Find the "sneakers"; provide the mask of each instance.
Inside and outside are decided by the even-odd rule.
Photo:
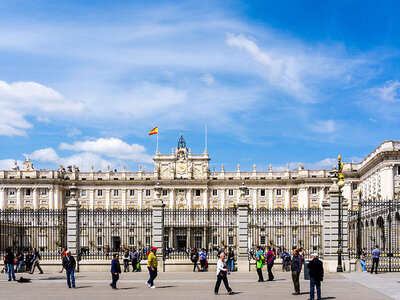
[[[216,292],[214,292],[214,295],[220,295]]]
[[[228,294],[229,295],[233,295],[235,293],[233,291],[229,291]]]
[[[149,288],[151,287],[149,283],[148,282],[147,280],[145,283]]]
[[[155,286],[154,285],[149,288],[155,289]]]
[[[299,292],[296,292],[292,293],[292,295],[300,295],[300,293]]]

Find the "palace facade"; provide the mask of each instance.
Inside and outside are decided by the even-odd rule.
[[[74,185],[78,190],[78,200],[82,208],[150,208],[154,199],[154,189],[157,184],[162,187],[161,196],[167,208],[227,208],[235,206],[239,198],[239,188],[243,183],[247,187],[246,195],[252,208],[289,208],[293,207],[304,208],[319,207],[327,197],[328,188],[332,185],[331,170],[307,170],[300,164],[297,170],[273,171],[271,165],[268,172],[258,172],[255,164],[252,171],[242,171],[239,164],[236,171],[225,171],[223,164],[220,171],[210,171],[210,158],[206,148],[202,154],[193,154],[182,135],[176,147],[168,154],[161,154],[157,151],[154,157],[154,172],[144,172],[140,166],[138,172],[120,171],[113,170],[99,171],[81,172],[77,166],[69,166],[65,169],[61,164],[58,170],[35,170],[28,156],[21,170],[17,165],[11,170],[0,170],[0,209],[13,208],[18,209],[27,208],[38,209],[42,208],[55,209],[64,207],[70,195],[70,188]],[[359,163],[344,163],[345,185],[343,189],[343,197],[348,200],[350,209],[358,204],[359,191],[362,191],[364,199],[391,199],[398,196],[400,189],[400,141],[385,141]]]

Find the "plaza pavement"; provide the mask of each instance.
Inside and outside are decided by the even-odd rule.
[[[150,289],[144,284],[148,277],[147,272],[133,273],[122,273],[118,285],[119,290],[112,290],[109,286],[111,279],[110,274],[105,272],[89,273],[76,273],[76,279],[77,289],[67,289],[65,275],[44,270],[44,274],[38,274],[30,275],[25,273],[21,276],[33,279],[31,283],[8,282],[6,273],[0,275],[0,299],[108,299],[115,298],[122,299],[126,298],[149,299],[225,299],[229,298],[238,299],[294,299],[303,300],[309,298],[309,281],[300,280],[302,294],[298,296],[292,296],[293,288],[289,272],[275,272],[275,281],[258,283],[256,273],[234,273],[229,276],[229,282],[236,295],[228,296],[222,283],[219,296],[213,294],[215,279],[215,272],[199,273],[160,273],[155,281],[156,289]],[[400,299],[400,273],[383,273],[376,275],[361,273],[347,273],[339,274],[331,273],[326,275],[325,279],[322,285],[322,296],[326,299],[361,299],[365,300],[374,299]],[[22,275],[17,273],[17,278]]]

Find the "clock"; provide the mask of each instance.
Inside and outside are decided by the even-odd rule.
[[[186,164],[182,163],[178,163],[177,166],[177,173],[181,174],[186,173],[187,168]]]

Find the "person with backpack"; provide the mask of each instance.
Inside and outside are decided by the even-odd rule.
[[[257,246],[256,259],[256,263],[258,278],[259,276],[258,282],[263,282],[264,280],[262,272],[262,269],[264,265],[265,261],[265,256],[262,250],[261,250],[260,246]]]
[[[323,280],[324,272],[323,265],[322,261],[318,259],[318,253],[314,253],[313,255],[312,253],[312,259],[307,266],[309,270],[310,280],[310,299],[314,299],[314,286],[316,287],[317,293],[317,298],[318,300],[322,299],[321,296],[321,283]]]
[[[191,251],[191,260],[194,266],[193,267],[193,272],[195,272],[199,258],[199,255],[197,249],[192,248]]]
[[[199,255],[200,261],[201,271],[204,272],[205,270],[206,263],[207,259],[207,255],[205,249],[203,248],[200,253]]]
[[[15,257],[13,252],[12,252],[11,248],[8,248],[6,251],[5,257],[4,258],[4,262],[7,268],[8,280],[9,281],[13,280],[15,281],[16,279],[14,269],[14,261]]]
[[[71,250],[67,250],[65,255],[63,258],[62,263],[63,267],[66,271],[67,279],[67,284],[70,289],[71,287],[71,281],[72,283],[72,288],[76,288],[75,283],[75,279],[74,275],[76,264],[76,262],[74,258],[71,254]]]
[[[39,274],[43,274],[43,271],[40,266],[41,255],[39,253],[36,248],[34,248],[34,252],[32,262],[33,263],[32,266],[30,273],[31,274],[33,274],[36,267],[38,268],[39,272]]]
[[[226,253],[222,252],[219,257],[219,258],[217,262],[217,279],[216,284],[214,290],[214,294],[218,296],[219,288],[222,280],[224,284],[227,290],[229,295],[235,294],[234,293],[230,287],[228,282],[227,275],[229,275],[230,274],[225,262],[225,254]]]
[[[267,246],[267,251],[266,258],[268,274],[268,281],[273,281],[274,279],[273,273],[272,272],[272,268],[274,264],[274,260],[276,259],[276,256],[273,250],[272,251],[270,246]]]
[[[282,270],[283,272],[288,271],[290,270],[288,268],[291,260],[291,256],[289,254],[286,250],[287,249],[283,249],[283,251],[281,255],[282,263]]]

